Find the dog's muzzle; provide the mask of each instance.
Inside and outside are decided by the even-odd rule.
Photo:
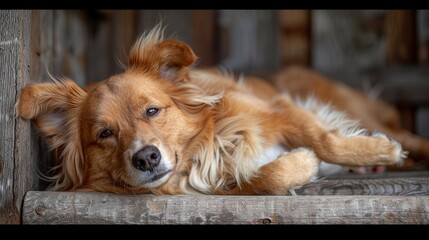
[[[152,172],[156,166],[158,166],[160,162],[161,158],[161,154],[158,148],[152,145],[149,145],[144,147],[133,155],[132,159],[132,163],[135,168],[142,171],[148,171]]]

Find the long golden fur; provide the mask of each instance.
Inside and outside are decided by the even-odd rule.
[[[273,82],[277,84],[277,89],[265,81],[250,77],[238,81],[231,76],[212,69],[192,69],[196,57],[191,48],[182,42],[172,39],[163,40],[161,27],[157,27],[137,41],[131,50],[127,69],[122,73],[83,89],[70,79],[56,80],[50,83],[31,84],[22,89],[17,108],[18,117],[32,120],[47,139],[59,160],[56,175],[52,176],[52,190],[100,191],[127,194],[147,193],[166,194],[198,193],[211,194],[284,194],[289,190],[309,182],[318,173],[320,161],[348,166],[364,166],[401,164],[406,156],[401,144],[379,132],[369,133],[355,121],[349,119],[353,112],[340,112],[329,106],[316,89],[314,97],[294,100],[282,90],[290,90],[292,95],[306,89],[288,86],[283,81],[289,74],[304,74],[320,83],[325,80],[308,70],[296,68],[273,76]],[[338,87],[332,84],[329,89],[335,95]]]

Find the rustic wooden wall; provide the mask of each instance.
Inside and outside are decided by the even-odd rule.
[[[384,20],[383,10],[312,10],[312,66],[316,69],[324,72],[345,69],[352,71],[360,71],[369,68],[381,67],[385,65],[386,48],[385,39],[383,32]]]
[[[219,10],[219,17],[220,39],[221,43],[219,51],[223,54],[219,60],[219,64],[231,70],[242,73],[264,75],[278,69],[281,65],[280,32],[280,28],[278,11],[274,10]]]
[[[218,58],[217,43],[218,37],[217,33],[218,29],[216,26],[218,18],[218,14],[217,11],[211,10],[142,10],[138,12],[138,21],[137,32],[141,34],[160,23],[166,27],[165,37],[174,37],[183,41],[192,47],[195,53],[198,57],[197,66],[211,66],[216,63]]]

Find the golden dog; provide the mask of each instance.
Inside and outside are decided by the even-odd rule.
[[[193,69],[196,57],[191,48],[182,42],[172,39],[164,40],[161,27],[157,27],[138,40],[131,50],[127,69],[122,73],[83,89],[70,79],[55,80],[50,83],[31,84],[22,89],[16,108],[19,117],[33,120],[55,152],[59,162],[56,174],[51,177],[53,190],[99,191],[129,194],[144,193],[167,194],[199,193],[210,194],[265,194],[280,195],[295,187],[308,183],[318,173],[320,161],[353,167],[364,166],[401,164],[407,155],[399,143],[378,131],[371,133],[351,118],[361,118],[366,126],[372,126],[371,130],[382,130],[401,141],[409,135],[395,135],[391,129],[371,122],[383,122],[382,116],[374,115],[371,108],[350,106],[368,103],[364,97],[347,88],[328,82],[317,74],[305,69],[293,68],[272,77],[278,88],[274,88],[267,82],[251,77],[237,81],[231,76],[212,70]],[[347,111],[339,111],[324,103],[328,100],[324,92],[338,98],[339,108]],[[311,91],[314,97],[299,98],[291,97],[300,92],[302,97]],[[289,95],[277,90],[288,90]],[[414,152],[412,144],[406,147]]]

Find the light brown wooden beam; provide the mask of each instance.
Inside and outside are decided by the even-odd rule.
[[[217,15],[215,10],[191,10],[192,26],[192,45],[193,49],[198,57],[198,66],[202,67],[211,66],[215,65],[218,57],[217,52],[216,45],[218,36],[216,30],[217,24],[216,26]]]
[[[194,196],[190,195],[170,196],[140,195],[123,195],[99,193],[57,192],[41,192],[29,191],[26,196],[23,207],[23,224],[30,224],[425,224],[429,223],[429,196],[296,196]]]
[[[297,64],[302,65],[309,66],[311,62],[311,10],[279,10],[281,30],[281,38],[282,60],[282,64],[285,65]]]
[[[387,10],[386,15],[385,29],[386,33],[387,61],[390,64],[404,63],[407,64],[412,63],[416,63],[417,59],[417,46],[416,23],[416,10]]]

